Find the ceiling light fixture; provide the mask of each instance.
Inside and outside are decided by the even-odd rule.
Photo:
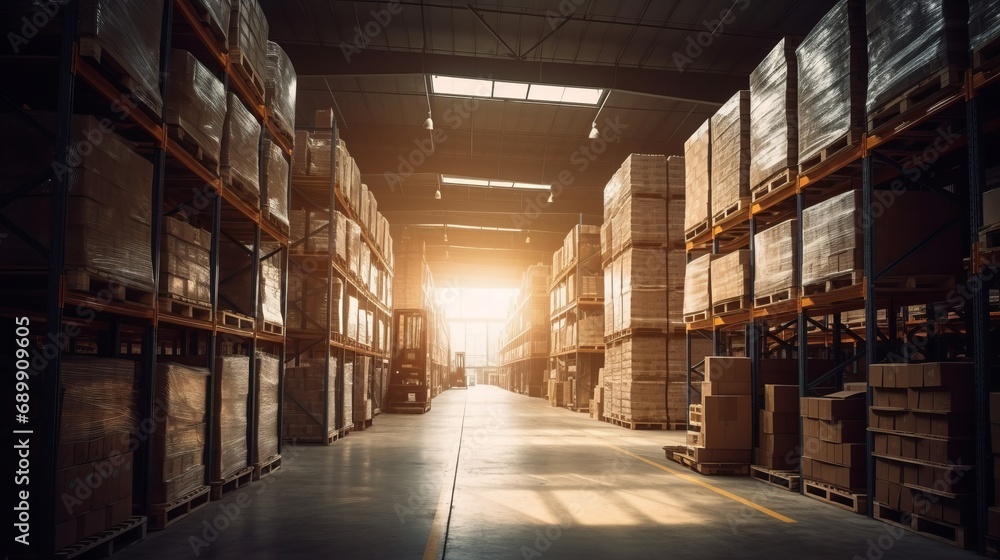
[[[526,235],[525,244],[530,244],[531,240],[530,237],[530,233],[529,233]]]
[[[434,197],[435,200],[440,200],[442,197],[441,191],[439,187],[435,192]]]
[[[547,202],[548,203],[550,204],[554,202],[554,197],[552,193],[550,192]]]
[[[425,84],[425,93],[427,102],[428,112],[428,118],[424,121],[423,126],[426,130],[432,131],[433,129],[432,111],[430,97],[430,88],[427,84],[426,77],[424,78]]]
[[[600,133],[597,127],[597,121],[606,103],[610,96],[612,90],[609,89],[602,102],[592,122],[592,127],[589,133],[588,138],[593,140],[600,137]]]
[[[424,121],[423,126],[426,130],[428,130],[432,131],[434,128],[431,112],[429,110],[427,119]]]

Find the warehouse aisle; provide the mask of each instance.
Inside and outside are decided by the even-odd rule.
[[[330,447],[285,447],[285,467],[265,480],[225,498],[115,557],[125,559],[326,557],[388,559],[434,558],[442,549],[448,560],[518,559],[699,558],[825,558],[856,559],[977,558],[973,554],[746,479],[704,478],[665,460],[661,446],[680,442],[682,433],[628,431],[489,386],[477,386],[465,391],[449,391],[435,400],[432,412],[422,416],[384,415],[376,419],[376,428],[352,435]]]

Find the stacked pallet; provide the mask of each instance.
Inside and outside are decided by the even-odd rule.
[[[137,428],[139,420],[133,389],[135,381],[135,361],[67,357],[62,358],[60,371],[61,397],[61,411],[56,469],[54,513],[55,517],[54,548],[58,550],[124,522],[132,515],[133,457],[130,447],[130,433]]]
[[[754,200],[777,189],[794,183],[797,177],[798,158],[797,71],[795,48],[800,43],[796,40],[786,38],[781,40],[750,75],[750,183]]]
[[[281,147],[270,139],[265,139],[263,150],[264,163],[261,167],[261,189],[263,198],[266,202],[262,215],[268,220],[285,228],[289,228],[288,197],[289,162]]]
[[[250,378],[250,361],[248,356],[230,355],[216,358],[213,381],[215,398],[213,404],[214,423],[212,437],[213,447],[216,451],[212,458],[210,469],[210,479],[214,485],[225,486],[230,480],[242,476],[247,469],[248,461],[247,428],[248,414],[247,408]]]
[[[262,128],[260,123],[234,92],[227,95],[227,109],[221,145],[220,166],[223,182],[227,186],[233,188],[245,202],[258,209],[260,204],[259,144]]]
[[[267,41],[269,29],[268,23],[258,0],[231,0],[232,8],[228,38],[229,56],[232,67],[240,73],[248,84],[255,89],[262,100],[265,92],[264,81],[267,75]]]
[[[968,3],[948,0],[868,0],[867,5],[867,26],[869,69],[869,79],[866,105],[870,130],[874,130],[923,100],[932,101],[938,97],[928,93],[962,87],[963,71],[967,66],[969,41]]]
[[[998,43],[1000,36],[1000,9],[995,2],[988,0],[970,0],[969,5],[970,45],[973,56],[973,68],[978,70],[993,66],[996,60]]]
[[[522,276],[519,292],[513,301],[501,335],[500,350],[501,373],[508,376],[510,386],[505,388],[511,391],[535,397],[547,397],[549,372],[546,363],[549,357],[551,320],[549,300],[549,289],[551,282],[551,265],[536,264],[528,267]]]
[[[711,119],[711,183],[710,192],[712,225],[716,225],[724,221],[730,216],[747,208],[750,195],[750,91],[741,90],[725,103]]]
[[[282,438],[301,441],[311,443],[328,443],[337,435],[336,416],[337,359],[332,357],[329,369],[323,364],[318,364],[286,367],[285,372],[282,414]]]
[[[779,471],[797,470],[800,461],[799,432],[799,385],[787,385],[765,384],[764,408],[760,412],[760,434],[758,447],[755,451],[755,465]]]
[[[362,430],[366,427],[370,426],[373,419],[373,404],[371,398],[372,389],[371,384],[372,358],[368,356],[359,356],[355,357],[353,373],[353,390],[352,419],[355,429]]]
[[[211,281],[210,266],[211,234],[204,230],[188,224],[176,218],[169,216],[163,219],[163,233],[160,246],[160,280],[159,284],[160,296],[186,303],[193,304],[191,313],[176,313],[197,318],[207,319],[211,309]],[[181,309],[170,309],[175,312],[185,310]],[[204,315],[194,311],[205,311]],[[165,310],[161,305],[161,311]]]
[[[718,256],[707,254],[694,259],[687,263],[685,271],[683,314],[685,323],[689,323],[708,319],[712,314],[712,302],[711,275],[712,263]]]
[[[218,173],[222,140],[227,109],[227,101],[225,87],[219,79],[190,52],[175,49],[171,51],[169,80],[166,103],[166,120],[170,135],[189,151],[210,171]]]
[[[749,359],[710,356],[705,358],[705,380],[701,385],[701,401],[690,408],[691,429],[688,433],[688,457],[694,463],[690,465],[703,474],[747,474],[751,458],[753,445],[752,438],[752,391]]]
[[[721,256],[717,256],[712,260],[710,268],[710,283],[712,315],[719,316],[734,312],[749,310],[750,306],[751,283],[750,278],[751,252],[747,250],[740,250]]]
[[[274,461],[278,456],[278,444],[281,427],[278,423],[278,414],[281,397],[279,390],[279,377],[280,361],[277,357],[261,352],[257,352],[255,361],[257,385],[256,390],[255,422],[256,430],[251,461],[257,471],[256,476],[260,476],[259,469]]]
[[[755,306],[760,307],[785,301],[794,301],[798,294],[798,232],[797,221],[793,219],[764,230],[754,236],[754,250],[753,254],[755,271],[753,292]]]
[[[711,119],[707,119],[685,143],[685,199],[684,230],[686,239],[689,240],[707,231],[711,223],[711,167],[712,163],[711,140]]]
[[[844,505],[859,514],[865,508],[864,497],[867,479],[865,424],[866,391],[839,391],[823,397],[805,397],[800,400],[800,413],[802,417],[803,441],[801,470],[807,494],[820,498],[834,505]]]
[[[260,263],[259,280],[259,295],[258,318],[266,324],[268,329],[275,334],[280,334],[285,323],[282,311],[282,279],[283,273],[277,258],[273,257]]]
[[[206,476],[204,458],[206,435],[206,398],[209,375],[209,369],[170,363],[158,363],[157,367],[156,386],[156,401],[161,409],[159,414],[154,416],[157,422],[152,441],[152,481],[151,500],[154,505],[154,528],[163,528],[180,517],[174,510],[180,510],[181,514],[189,513],[192,508],[190,502],[207,503]]]
[[[284,50],[275,42],[267,41],[266,50],[265,104],[269,119],[276,123],[278,130],[289,138],[294,138],[295,128],[295,115],[297,84],[297,75],[291,62]]]
[[[875,269],[881,271],[908,252],[916,239],[926,239],[928,231],[940,230],[956,215],[955,208],[940,205],[939,194],[927,192],[906,192],[894,197],[890,204],[877,203],[877,208],[871,212],[862,212],[862,196],[860,191],[848,191],[804,210],[802,234],[803,238],[802,278],[804,295],[832,291],[848,286],[860,284],[864,275],[862,224],[871,219],[875,232]],[[953,249],[961,244],[959,227],[949,227],[935,234],[934,238],[907,259],[892,268],[888,276],[878,280],[881,285],[886,287],[919,288],[932,287],[948,289],[961,269],[961,258]],[[916,221],[913,216],[922,216]]]
[[[976,482],[973,467],[976,451],[973,413],[973,368],[971,363],[927,363],[923,364],[890,364],[870,365],[869,370],[874,402],[870,410],[869,429],[873,433],[876,476],[875,491],[875,518],[902,525],[917,532],[933,534],[963,548],[972,544],[972,535],[976,526]]]
[[[832,10],[826,14],[803,41],[796,51],[798,71],[798,114],[799,170],[802,174],[844,149],[859,144],[865,128],[865,99],[867,84],[867,44],[864,0],[840,0]]]

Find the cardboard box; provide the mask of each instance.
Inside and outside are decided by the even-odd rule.
[[[703,447],[693,447],[694,460],[699,463],[727,463],[750,464],[751,456],[751,451],[749,448],[745,449],[711,449]]]
[[[840,391],[817,399],[819,409],[817,418],[824,420],[863,420],[866,406],[866,393],[858,391]]]
[[[945,363],[937,362],[923,364],[923,387],[954,387],[971,386],[973,368],[971,363],[957,362],[949,362]]]
[[[752,447],[751,397],[747,396],[708,396],[703,398],[704,404],[702,430],[705,447],[715,449],[744,449],[749,451]]]
[[[822,440],[835,443],[860,443],[866,441],[866,423],[863,421],[834,421],[816,420],[816,436]]]
[[[762,410],[760,413],[760,432],[770,434],[798,434],[800,426],[800,416],[796,413],[792,414],[780,413],[768,410]],[[1000,434],[1000,428],[996,431]]]
[[[749,383],[751,375],[751,362],[749,358],[710,356],[705,356],[705,380],[713,382],[744,382]]]
[[[796,385],[765,385],[765,401],[764,410],[782,413],[799,414],[799,387]]]
[[[750,382],[748,378],[746,381],[734,382],[721,381],[715,382],[701,382],[701,392],[703,399],[707,396],[735,396],[746,395],[748,396],[752,394]]]
[[[876,388],[872,388],[873,394],[873,405],[881,407],[903,408],[907,408],[908,404],[908,396],[907,389],[889,388]]]
[[[774,470],[798,470],[802,459],[796,454],[791,453],[783,454],[769,454],[758,447],[755,451],[755,465]]]
[[[797,434],[760,434],[760,448],[765,452],[771,455],[784,455],[799,448],[799,438]]]

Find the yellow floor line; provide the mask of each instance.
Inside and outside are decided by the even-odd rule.
[[[795,520],[780,514],[772,510],[699,479],[699,478],[678,472],[675,470],[636,454],[612,445],[606,444],[611,448],[619,452],[639,460],[659,469],[692,483],[696,484],[776,519],[785,523],[796,523]]]
[[[442,556],[444,541],[444,537],[447,523],[448,515],[451,505],[451,484],[445,483],[439,496],[439,500],[437,505],[425,551],[423,555],[423,560],[439,560]]]

